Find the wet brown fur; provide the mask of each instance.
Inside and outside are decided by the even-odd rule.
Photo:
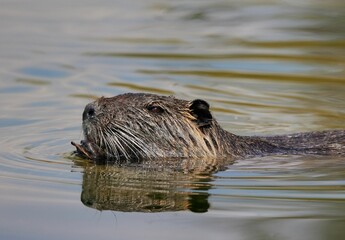
[[[102,97],[86,106],[83,115],[83,127],[85,139],[81,144],[72,143],[77,149],[79,155],[96,160],[135,161],[144,159],[171,158],[223,158],[236,159],[251,156],[274,154],[336,154],[345,155],[345,130],[338,130],[266,137],[237,136],[222,129],[210,112],[208,103],[199,99],[192,101],[181,100],[170,96],[161,96],[152,94],[136,93],[128,93],[109,98]]]

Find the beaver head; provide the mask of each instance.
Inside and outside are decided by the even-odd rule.
[[[136,93],[129,93],[109,98],[102,97],[86,106],[83,115],[83,128],[85,140],[79,144],[72,142],[80,156],[92,159],[99,163],[110,161],[123,162],[135,162],[146,159],[188,158],[213,160],[222,158],[233,159],[249,156],[276,154],[344,154],[344,130],[303,133],[268,137],[238,136],[226,131],[221,128],[210,112],[208,103],[203,100],[198,99],[191,101],[182,100],[169,96],[160,96],[152,94]]]
[[[192,101],[188,101],[175,98],[171,96],[160,96],[152,94],[136,93],[128,93],[109,98],[102,97],[87,105],[83,113],[83,130],[85,139],[80,144],[72,143],[77,148],[77,152],[81,155],[93,159],[97,159],[121,161],[134,161],[144,159],[183,157],[216,157],[219,152],[219,138],[218,138],[220,127],[210,112],[209,105],[206,101],[198,99]]]

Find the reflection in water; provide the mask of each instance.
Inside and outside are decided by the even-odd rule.
[[[220,169],[219,162],[211,161],[213,162],[199,160],[191,162],[189,158],[188,165],[184,165],[186,161],[174,161],[174,164],[183,164],[183,169],[177,170],[172,170],[177,167],[167,169],[160,164],[153,166],[151,162],[148,167],[145,163],[137,166],[115,166],[117,165],[100,166],[92,164],[81,164],[84,170],[81,199],[84,205],[100,210],[110,210],[128,212],[156,212],[189,210],[193,212],[207,212],[209,207],[208,196],[208,191],[211,187],[210,181],[212,173]]]

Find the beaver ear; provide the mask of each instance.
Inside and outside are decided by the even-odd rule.
[[[206,127],[210,126],[211,122],[213,118],[209,110],[209,105],[206,101],[199,99],[197,99],[190,102],[189,110],[190,109],[192,115],[196,118],[198,127]]]

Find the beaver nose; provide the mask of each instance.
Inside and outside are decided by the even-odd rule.
[[[86,106],[83,113],[82,118],[83,116],[83,121],[87,119],[91,119],[95,117],[96,112],[95,110],[95,106],[91,103],[87,105]]]

